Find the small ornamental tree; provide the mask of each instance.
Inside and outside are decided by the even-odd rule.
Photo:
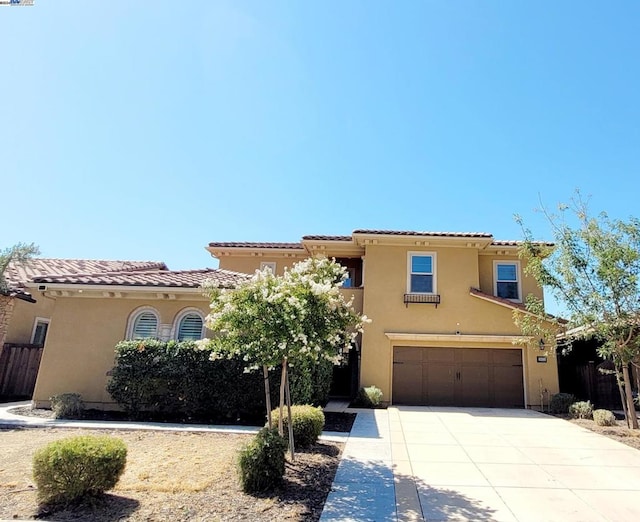
[[[271,408],[268,390],[268,369],[281,365],[279,432],[283,433],[283,409],[286,396],[289,407],[288,376],[289,366],[293,372],[297,364],[307,361],[316,362],[324,358],[336,364],[340,361],[342,351],[348,349],[368,319],[354,311],[352,300],[346,301],[340,289],[347,276],[345,268],[328,258],[310,258],[295,265],[281,276],[276,276],[267,267],[233,289],[219,289],[209,285],[204,285],[211,298],[211,311],[206,322],[207,327],[218,334],[212,339],[200,342],[201,348],[211,350],[211,358],[229,357],[240,355],[247,363],[245,371],[253,371],[262,367],[265,378],[266,404],[268,423],[271,428]],[[293,455],[293,440],[290,432],[290,447]],[[289,412],[289,427],[293,426]]]
[[[14,246],[0,250],[0,294],[9,291],[5,277],[5,273],[10,264],[26,264],[32,257],[40,254],[39,248],[33,243],[29,244],[23,243],[17,243]]]
[[[634,217],[626,221],[610,219],[604,212],[596,217],[590,215],[586,204],[578,193],[569,205],[560,205],[558,215],[544,213],[553,230],[555,245],[554,250],[531,240],[531,232],[523,226],[525,238],[519,255],[528,261],[525,271],[551,292],[566,308],[570,315],[569,331],[572,338],[594,337],[602,342],[598,355],[615,363],[616,375],[627,420],[633,428],[638,428],[638,420],[635,414],[629,365],[640,368],[640,221]],[[541,309],[541,300],[529,296],[525,305],[532,313],[524,326],[525,332],[534,333],[539,325],[535,320]],[[574,219],[574,226],[567,223],[568,216]]]

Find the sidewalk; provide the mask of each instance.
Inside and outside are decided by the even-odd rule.
[[[349,438],[346,443],[340,463],[330,492],[326,501],[320,521],[362,522],[366,521],[377,522],[396,521],[396,499],[391,449],[391,441],[388,410],[350,409],[346,411],[358,413]]]
[[[12,408],[29,406],[29,401],[6,403],[0,404],[0,428],[14,427],[33,428],[55,427],[60,428],[112,429],[193,432],[203,432],[253,434],[258,432],[261,427],[232,425],[217,425],[147,422],[121,421],[104,421],[68,420],[21,416],[11,413]],[[320,437],[321,440],[344,442],[350,437],[348,433],[324,431]]]

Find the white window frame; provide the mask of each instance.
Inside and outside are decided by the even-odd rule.
[[[407,254],[407,294],[426,295],[437,295],[437,256],[435,252],[409,251]],[[413,256],[420,256],[425,257],[430,256],[432,259],[432,292],[415,292],[411,290],[412,261]]]
[[[260,271],[264,270],[264,268],[268,267],[271,269],[271,273],[276,276],[276,271],[277,263],[275,262],[264,262],[264,261],[260,263]]]
[[[47,333],[45,336],[45,343],[46,341],[46,337],[48,334],[49,329],[50,325],[50,320],[49,318],[39,317],[35,317],[34,322],[32,330],[30,344],[34,344],[37,327],[39,323],[43,323],[47,324]]]
[[[498,265],[514,265],[516,268],[516,278],[518,293],[518,299],[512,299],[504,298],[513,302],[518,303],[522,303],[522,279],[520,261],[518,260],[494,260],[493,265],[493,293],[495,297],[498,297]]]
[[[133,340],[134,326],[137,319],[140,315],[144,313],[149,312],[155,315],[157,322],[156,330],[156,334],[154,338],[159,338],[161,325],[160,316],[159,312],[155,308],[151,306],[143,306],[134,310],[130,315],[128,321],[126,336],[127,340]]]
[[[193,314],[197,315],[201,318],[202,322],[202,329],[200,339],[204,339],[205,337],[206,326],[205,325],[205,314],[198,308],[194,307],[190,307],[182,310],[177,314],[174,320],[173,326],[173,330],[171,338],[178,341],[180,323],[185,316]]]

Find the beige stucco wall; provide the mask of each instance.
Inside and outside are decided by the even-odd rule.
[[[488,294],[493,295],[494,291],[494,284],[495,274],[494,265],[495,261],[516,261],[520,263],[520,271],[522,295],[523,302],[527,295],[532,294],[541,299],[543,298],[543,291],[537,284],[534,278],[524,274],[525,262],[520,260],[517,255],[509,256],[485,255],[479,255],[480,285],[479,289]]]
[[[37,291],[32,294],[37,303],[31,303],[16,298],[13,315],[9,324],[5,342],[12,343],[30,343],[36,317],[51,319],[55,305],[55,300],[42,296]]]
[[[208,311],[208,302],[204,298],[200,300],[157,300],[106,298],[58,297],[44,350],[33,398],[36,404],[47,406],[49,398],[53,395],[69,392],[80,393],[88,407],[96,408],[111,407],[113,403],[105,388],[108,381],[107,372],[112,369],[114,362],[114,348],[117,342],[125,339],[129,317],[133,311],[142,306],[152,306],[160,313],[160,324],[172,324],[179,312],[185,308],[192,307],[198,308],[206,315]]]
[[[304,258],[286,258],[281,256],[277,257],[267,256],[221,256],[219,259],[219,268],[243,273],[252,274],[259,269],[262,262],[276,262],[276,275],[283,275],[285,266],[289,268],[294,264]]]
[[[412,247],[386,246],[367,246],[364,294],[364,312],[373,322],[365,327],[362,346],[361,385],[375,385],[381,388],[386,400],[390,400],[392,393],[392,360],[393,346],[425,346],[425,343],[392,342],[386,337],[386,332],[425,334],[446,334],[454,336],[452,340],[440,346],[498,348],[514,348],[510,341],[511,337],[520,335],[520,329],[514,324],[511,309],[470,295],[469,289],[480,284],[480,262],[486,267],[490,263],[489,276],[492,271],[492,259],[479,256],[477,249],[443,247],[425,248],[420,250],[436,253],[436,275],[437,293],[441,295],[441,304],[437,306],[426,304],[404,304],[403,296],[407,291],[408,252],[420,251]],[[524,365],[527,406],[539,406],[540,378],[544,387],[552,393],[558,392],[557,367],[555,357],[549,355],[547,363],[536,363],[536,356],[542,353],[536,349],[525,349]],[[463,342],[464,335],[494,335],[509,336],[509,340],[492,344]],[[456,332],[461,332],[460,341],[456,337]],[[488,293],[493,293],[489,288],[483,288]],[[523,282],[524,289],[530,288]]]

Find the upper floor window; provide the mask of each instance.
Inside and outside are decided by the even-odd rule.
[[[128,332],[128,338],[133,340],[137,339],[156,338],[158,337],[159,316],[156,310],[152,308],[146,307],[135,311],[130,318]]]
[[[435,263],[436,259],[434,253],[409,253],[409,268],[408,293],[436,293],[435,268]]]
[[[495,296],[515,301],[521,301],[520,278],[520,267],[518,261],[513,261],[505,262],[501,261],[499,262],[494,262],[495,272],[495,285],[494,292]]]
[[[179,341],[192,340],[199,340],[203,338],[203,329],[204,323],[202,314],[199,311],[192,310],[181,313],[178,317],[177,320],[176,339]]]
[[[263,269],[268,268],[272,271],[270,272],[275,275],[276,271],[276,262],[261,262],[260,264],[260,268],[261,272]]]

